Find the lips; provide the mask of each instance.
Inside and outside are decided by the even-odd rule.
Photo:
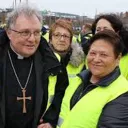
[[[57,45],[63,45],[64,47],[65,43],[62,43]]]
[[[33,45],[26,45],[26,46],[31,48],[35,46]]]
[[[100,65],[92,65],[95,66],[102,66]]]
[[[102,66],[103,65],[92,64],[92,67],[97,68],[101,68]]]

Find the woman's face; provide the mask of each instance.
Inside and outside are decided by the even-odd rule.
[[[119,64],[120,57],[117,57],[116,59],[114,52],[113,46],[105,40],[101,39],[97,39],[99,40],[94,41],[90,48],[90,49],[87,56],[87,63],[90,70],[92,74],[92,77],[96,79],[100,79],[111,73]]]
[[[98,32],[108,29],[106,30],[110,30],[114,31],[114,30],[110,22],[105,19],[101,19],[97,22],[96,29],[95,33],[99,33]]]
[[[52,35],[52,37],[51,41],[50,41],[56,51],[61,52],[67,51],[71,46],[71,39],[70,41],[71,36],[68,30],[62,27],[57,27]]]

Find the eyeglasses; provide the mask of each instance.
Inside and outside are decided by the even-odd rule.
[[[63,34],[65,35],[63,35],[59,33],[54,33],[53,36],[57,39],[61,39],[62,37],[66,40],[69,40],[70,38],[70,36],[68,35]]]
[[[41,35],[41,31],[39,31],[31,32],[27,30],[23,31],[19,31],[12,29],[10,29],[10,30],[15,32],[19,34],[21,34],[19,35],[25,39],[31,38],[30,37],[33,33],[35,37],[35,38],[39,38]]]

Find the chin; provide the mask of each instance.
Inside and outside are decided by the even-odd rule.
[[[102,72],[96,71],[91,71],[93,75],[100,75],[101,73]]]
[[[61,52],[66,52],[68,50],[62,49],[56,49],[56,51]]]
[[[99,73],[93,72],[92,74],[96,76],[99,76],[101,74]]]
[[[28,57],[32,56],[35,52],[29,52],[28,54],[28,52],[24,54],[24,57]]]

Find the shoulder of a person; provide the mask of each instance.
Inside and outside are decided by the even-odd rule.
[[[111,102],[114,102],[120,105],[124,105],[128,107],[128,92],[122,94],[113,101]]]
[[[0,50],[5,48],[9,43],[9,39],[7,35],[5,29],[4,31],[0,32]]]
[[[82,79],[86,79],[84,78],[90,74],[88,73],[90,73],[88,69],[84,69],[83,71],[78,74],[78,76]]]
[[[128,92],[126,92],[107,104],[103,109],[98,122],[98,128],[111,128],[109,127],[114,128],[127,128],[128,126]]]
[[[43,43],[48,43],[46,39],[45,38],[41,36],[41,38],[40,42]]]
[[[105,115],[103,116],[108,118],[109,116],[114,118],[118,118],[116,117],[120,118],[125,117],[125,116],[127,112],[127,117],[126,117],[128,121],[128,92],[121,94],[120,96],[106,104],[102,111],[102,115]]]
[[[109,109],[109,107],[114,109],[115,108],[119,108],[119,109],[124,108],[126,107],[128,111],[128,92],[125,93],[121,94],[120,96],[110,102],[106,105],[105,109]],[[118,110],[118,109],[115,109],[115,111]]]

